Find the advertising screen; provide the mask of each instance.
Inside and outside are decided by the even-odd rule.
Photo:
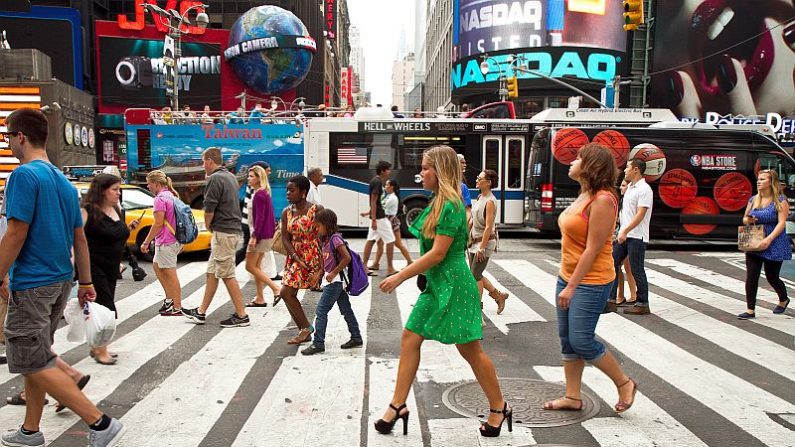
[[[784,122],[778,118],[795,115],[795,24],[791,21],[795,13],[795,5],[788,1],[676,0],[657,2],[657,21],[652,73],[651,102],[652,106],[670,108],[682,118],[704,119],[709,116],[745,116],[762,115],[761,121]]]
[[[137,107],[162,107],[170,104],[170,99],[166,94],[166,72],[164,64],[164,40],[131,39],[112,37],[99,37],[101,59],[99,69],[104,103]],[[173,88],[179,89],[180,105],[190,105],[196,110],[208,104],[215,111],[221,108],[221,49],[219,45],[204,43],[183,43],[181,56],[178,69],[180,73]]]
[[[623,52],[626,46],[626,33],[623,29],[622,7],[621,2],[606,0],[532,0],[520,1],[498,0],[454,0],[454,60],[499,51],[553,46],[590,47]]]

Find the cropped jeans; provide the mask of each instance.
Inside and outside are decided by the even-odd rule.
[[[317,306],[315,321],[315,328],[313,344],[318,347],[325,347],[325,337],[328,320],[328,314],[336,302],[347,324],[352,340],[362,341],[362,337],[360,331],[357,320],[353,311],[348,294],[344,290],[342,282],[338,281],[326,285],[323,290],[322,294]]]
[[[606,352],[605,345],[595,338],[595,328],[610,295],[612,283],[602,285],[589,285],[581,284],[576,288],[568,309],[563,309],[557,304],[557,318],[558,332],[561,344],[562,360],[571,361],[582,359],[589,362],[598,361]],[[555,299],[567,285],[566,281],[559,277],[557,283]]]

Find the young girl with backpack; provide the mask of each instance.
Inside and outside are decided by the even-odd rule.
[[[346,288],[350,290],[352,278],[346,276],[347,288],[343,281],[342,275],[350,274],[348,268],[352,261],[361,264],[361,260],[354,260],[343,237],[338,231],[336,214],[329,209],[320,209],[315,216],[315,223],[322,246],[321,250],[323,263],[323,271],[318,274],[323,276],[321,284],[323,291],[316,310],[314,339],[312,345],[301,351],[303,355],[310,355],[325,352],[325,335],[329,312],[336,303],[347,324],[351,337],[349,341],[341,345],[341,349],[348,349],[362,346],[363,342],[357,320],[354,314]],[[362,266],[360,270],[364,271]]]

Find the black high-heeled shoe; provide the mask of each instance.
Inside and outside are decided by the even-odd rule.
[[[380,419],[374,423],[375,429],[382,434],[391,434],[396,423],[399,419],[403,419],[403,436],[407,435],[407,428],[409,413],[405,403],[398,407],[396,407],[390,403],[389,407],[396,412],[395,416],[390,422]],[[405,414],[401,414],[402,409],[406,409]]]
[[[481,436],[486,437],[498,437],[500,434],[502,425],[507,419],[508,425],[508,431],[512,433],[512,409],[509,409],[506,401],[502,410],[488,409],[492,413],[498,413],[503,415],[503,419],[497,427],[493,427],[486,422],[483,422],[481,426],[480,431]]]

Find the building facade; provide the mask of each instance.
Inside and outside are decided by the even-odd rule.
[[[393,62],[392,73],[392,105],[398,107],[398,110],[406,111],[405,96],[406,92],[411,90],[414,84],[413,79],[415,62],[413,53],[409,53],[401,59]]]
[[[423,105],[423,110],[435,110],[439,107],[451,107],[451,99],[450,76],[452,64],[453,12],[454,0],[429,0],[427,10],[425,28],[426,43],[425,50],[425,67]]]

